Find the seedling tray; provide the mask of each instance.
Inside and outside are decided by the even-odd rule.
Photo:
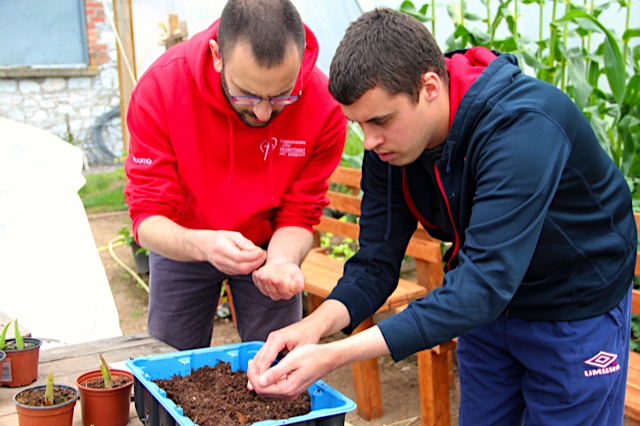
[[[229,363],[232,371],[246,371],[248,363],[262,346],[264,342],[246,342],[248,343],[235,344],[141,357],[128,360],[126,364],[134,375],[134,396],[137,415],[144,424],[154,426],[197,426],[194,422],[184,415],[182,408],[166,397],[165,391],[156,385],[153,380],[170,378],[176,375],[185,376],[202,367],[207,366],[214,367],[219,361]],[[311,399],[311,413],[284,420],[268,420],[254,423],[255,426],[289,425],[312,426],[333,426],[344,425],[346,413],[355,409],[357,404],[320,380],[307,389]]]

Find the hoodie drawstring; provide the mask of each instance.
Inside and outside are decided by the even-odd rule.
[[[453,144],[450,143],[448,144],[447,145],[448,156],[447,161],[446,172],[448,175],[451,171],[451,164],[452,154]]]
[[[392,170],[391,165],[392,164],[388,163],[388,169],[387,186],[388,184],[387,193],[387,222],[386,229],[384,237],[385,241],[388,241],[391,231],[391,220],[392,210],[391,206],[392,196],[391,192],[392,180]]]

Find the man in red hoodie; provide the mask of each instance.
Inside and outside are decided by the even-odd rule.
[[[301,294],[305,282],[299,266],[312,244],[312,226],[318,222],[326,203],[327,179],[340,160],[345,140],[346,120],[328,91],[328,78],[314,65],[318,54],[318,42],[289,0],[229,0],[219,20],[187,42],[172,47],[145,72],[133,92],[126,121],[132,138],[125,168],[129,181],[125,189],[135,236],[140,245],[150,250],[150,290],[148,327],[150,334],[181,350],[209,346],[213,330],[214,317],[223,280],[228,279],[233,297],[239,333],[243,341],[265,340],[269,332],[302,319]]]

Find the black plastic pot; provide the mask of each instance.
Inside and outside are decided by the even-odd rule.
[[[142,249],[134,240],[130,245],[133,253],[136,270],[137,274],[149,274],[149,257],[146,250]]]

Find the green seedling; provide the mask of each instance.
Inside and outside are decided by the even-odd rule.
[[[19,331],[18,319],[13,321],[14,325],[14,330],[16,349],[20,350],[24,349],[24,340]],[[6,349],[6,334],[11,323],[11,321],[5,325],[0,336],[0,350]]]
[[[110,369],[106,361],[102,355],[102,354],[99,355],[100,359],[100,368],[104,381],[105,388],[112,388],[112,380],[110,372]]]
[[[6,334],[8,329],[10,325],[10,323],[7,323],[4,328],[1,334],[0,335],[0,350],[5,349]]]
[[[50,371],[48,375],[47,380],[45,392],[45,405],[48,406],[52,406],[54,403],[54,378],[53,371]]]
[[[14,322],[14,334],[16,342],[16,346],[18,350],[23,350],[24,348],[24,340],[20,333],[17,319],[15,319]]]

